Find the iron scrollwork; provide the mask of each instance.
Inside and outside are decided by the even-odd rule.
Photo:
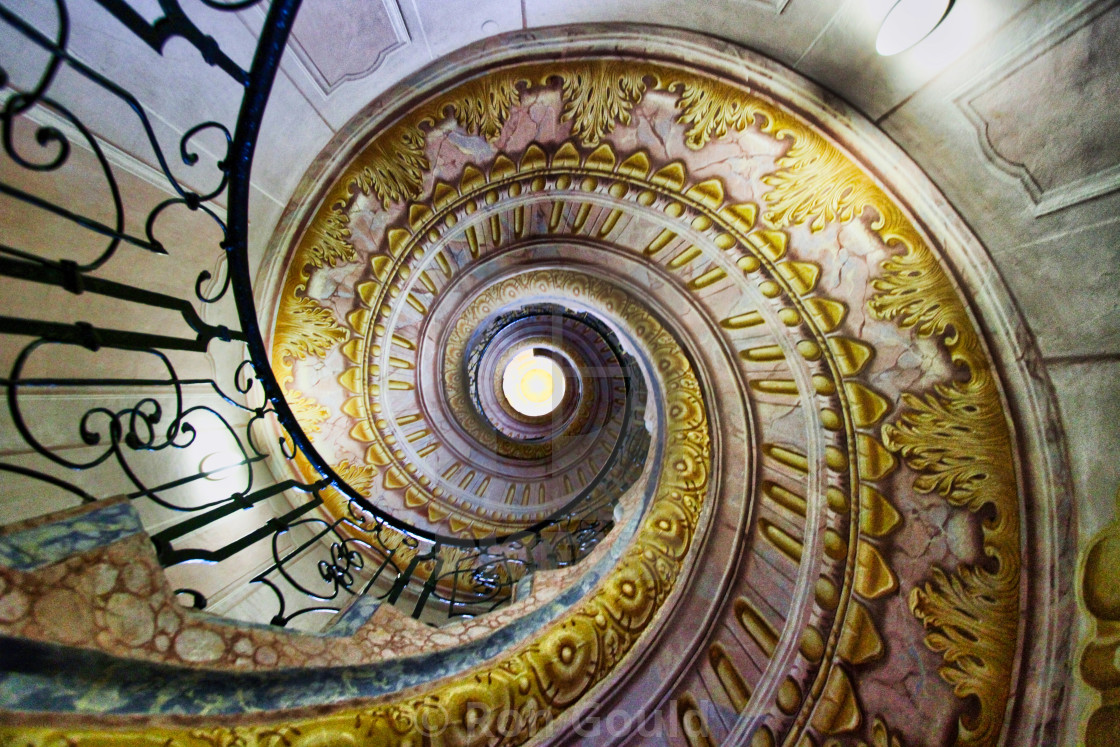
[[[153,125],[156,117],[139,97],[73,51],[75,29],[66,0],[55,0],[48,20],[0,6],[0,27],[7,38],[0,80],[6,90],[0,109],[0,141],[14,177],[0,181],[0,196],[13,207],[10,227],[0,245],[0,275],[20,291],[6,295],[0,318],[8,374],[2,378],[8,421],[23,443],[0,460],[13,491],[46,495],[32,513],[124,495],[150,523],[153,547],[183,605],[218,612],[212,579],[234,575],[275,593],[275,613],[266,621],[281,626],[315,612],[335,613],[359,595],[375,595],[429,621],[480,614],[512,600],[521,581],[539,567],[562,567],[584,558],[613,526],[602,498],[608,481],[616,489],[637,476],[606,473],[560,514],[495,546],[481,547],[420,531],[383,511],[324,462],[300,428],[274,377],[257,322],[248,262],[248,181],[262,115],[299,1],[277,0],[269,5],[251,66],[243,66],[175,0],[158,0],[162,15],[151,22],[123,0],[96,0],[101,9],[179,74],[162,54],[169,39],[179,38],[198,50],[206,64],[223,73],[242,99],[236,123],[205,119],[183,129],[174,149],[165,149]],[[144,147],[133,157],[159,176],[165,195],[153,198],[127,192],[111,148],[89,114],[90,102],[131,113],[116,125]],[[643,389],[628,394],[632,420],[618,448],[649,448],[642,421]],[[331,519],[320,509],[327,489],[348,496],[352,515]],[[258,4],[260,0],[203,0],[206,11],[231,14]],[[302,483],[285,464],[301,459],[313,464],[322,477]],[[97,175],[98,186],[65,187],[74,169]],[[267,541],[272,552],[246,573],[239,563]],[[171,214],[199,223],[195,230],[161,231]],[[210,235],[212,255],[201,260],[189,237]],[[213,161],[202,159],[203,141],[220,143]],[[200,563],[212,566],[211,575],[178,571]],[[75,79],[88,95],[71,101]],[[190,177],[181,177],[170,165],[178,158]]]

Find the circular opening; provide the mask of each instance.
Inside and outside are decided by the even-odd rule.
[[[528,417],[537,417],[545,415],[555,410],[563,400],[566,390],[566,379],[559,365],[550,358],[539,354],[534,350],[526,350],[513,357],[505,368],[502,380],[503,392],[511,407],[519,413]]]

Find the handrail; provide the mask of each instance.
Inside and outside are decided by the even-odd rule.
[[[302,0],[273,0],[266,11],[250,66],[245,70],[173,0],[159,0],[163,15],[151,23],[122,0],[96,2],[142,44],[161,56],[167,40],[177,37],[196,47],[206,64],[224,73],[242,92],[234,130],[210,119],[184,129],[177,146],[181,160],[190,169],[201,164],[202,138],[218,136],[227,150],[216,162],[217,184],[201,190],[174,173],[146,104],[72,51],[67,0],[55,0],[56,26],[52,35],[0,4],[0,29],[14,35],[9,50],[26,43],[48,58],[40,71],[22,58],[13,61],[13,72],[0,66],[0,82],[9,92],[0,109],[3,154],[28,173],[59,175],[78,147],[89,153],[108,190],[109,220],[89,208],[90,194],[66,202],[36,193],[33,181],[0,183],[0,194],[23,206],[20,221],[55,220],[65,235],[92,236],[105,243],[90,260],[71,244],[34,248],[6,238],[0,245],[0,275],[43,294],[64,293],[58,307],[22,305],[0,311],[0,339],[31,339],[14,357],[9,375],[1,379],[12,425],[26,446],[0,457],[0,470],[16,479],[34,480],[87,503],[116,494],[147,502],[144,511],[188,513],[185,520],[159,519],[152,535],[159,560],[169,568],[192,560],[223,561],[272,536],[272,562],[251,579],[276,591],[281,609],[270,621],[279,625],[323,606],[288,608],[283,583],[314,600],[334,599],[340,590],[379,593],[393,603],[418,580],[413,612],[418,618],[429,599],[439,599],[449,611],[485,609],[456,598],[461,580],[488,591],[474,601],[493,607],[512,597],[512,585],[535,567],[530,550],[551,527],[567,523],[593,539],[611,528],[607,523],[580,524],[580,506],[590,509],[596,486],[633,444],[620,435],[609,458],[589,485],[549,517],[518,531],[479,538],[452,535],[414,526],[357,491],[320,454],[297,420],[272,370],[258,318],[249,259],[250,181],[264,114]],[[53,97],[65,68],[132,112],[149,160],[172,196],[151,207],[140,231],[132,228],[105,134],[85,123],[84,100],[69,106]],[[166,216],[183,208],[221,230],[226,277],[199,270],[190,298],[97,275],[125,262],[138,263],[142,257],[185,259],[182,248],[155,237]],[[78,444],[55,443],[39,433],[32,404],[47,402],[38,393],[62,389],[88,391],[89,409],[76,418]],[[300,452],[322,479],[307,482],[268,475],[269,449],[258,443],[260,423],[273,417],[283,431],[278,448],[286,460]],[[240,530],[220,548],[177,546],[208,527],[264,510],[281,494],[307,496]],[[219,384],[219,376],[178,375],[183,354],[206,358],[222,346],[243,346],[248,355],[232,374],[232,386]],[[614,353],[627,375],[621,434],[639,426],[645,391],[636,365],[615,344]],[[284,550],[278,540],[289,535],[299,551],[330,543],[330,559],[317,561],[317,573],[334,591],[323,596],[291,569],[300,552]],[[355,533],[355,516],[330,521],[312,517],[329,489],[374,518],[373,528]],[[233,457],[218,465],[177,472],[184,455],[196,453],[208,438],[229,442]],[[208,12],[243,11],[261,0],[202,0]],[[237,326],[212,320],[228,291],[236,310]],[[209,481],[225,477],[239,483],[215,499],[204,496]],[[95,356],[92,366],[58,375],[54,362],[65,368],[78,354]],[[207,596],[189,584],[178,590],[196,607],[207,606]],[[34,145],[21,138],[18,121],[35,124]],[[94,322],[55,317],[79,316],[103,306]],[[75,484],[67,474],[87,475],[98,487]],[[155,468],[137,463],[148,456],[164,458]],[[413,576],[429,560],[434,565],[425,578]],[[149,325],[148,315],[173,322]],[[18,72],[33,80],[21,88]],[[440,553],[459,551],[453,563]],[[259,404],[249,402],[257,390],[263,394]],[[215,200],[225,195],[225,216]],[[115,464],[117,475],[102,476]],[[580,555],[573,549],[563,563]]]

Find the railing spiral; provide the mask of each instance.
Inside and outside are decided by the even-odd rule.
[[[211,33],[261,2],[203,0],[188,11],[176,0],[159,0],[159,16],[120,0],[97,0],[76,26],[67,0],[51,4],[0,6],[4,40],[0,125],[5,159],[0,181],[5,223],[0,254],[4,309],[1,318],[7,411],[0,459],[8,521],[115,498],[133,503],[183,604],[280,625],[321,612],[332,615],[360,596],[374,595],[428,620],[483,613],[513,599],[515,588],[547,558],[551,568],[579,561],[612,527],[592,486],[547,519],[516,533],[479,538],[437,533],[409,524],[348,483],[318,452],[291,409],[272,371],[257,313],[250,231],[251,172],[263,118],[301,0],[275,0],[267,6],[248,65]],[[170,86],[196,73],[167,58],[168,42],[187,43],[240,94],[232,129],[215,118],[187,127],[169,149],[167,131],[138,96],[93,61],[80,36],[91,22],[128,31],[139,44],[125,46],[137,66],[155,59],[134,52],[147,46],[170,71]],[[640,417],[645,394],[636,369],[627,376],[628,418],[610,465],[648,442]],[[298,453],[319,472],[319,479],[302,482],[275,468]],[[352,515],[332,518],[321,511],[328,490],[344,495]],[[159,195],[137,211],[136,174],[159,186]],[[217,261],[193,251],[209,231],[220,250]],[[243,600],[263,589],[274,595],[270,614]],[[234,576],[256,592],[229,591]],[[186,228],[186,219],[201,218],[206,228]],[[114,120],[111,111],[130,113],[128,121]],[[65,186],[76,174],[79,188]],[[98,175],[97,190],[85,183]]]

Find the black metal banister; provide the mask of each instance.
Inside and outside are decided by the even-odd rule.
[[[178,156],[187,167],[199,167],[199,134],[220,134],[227,148],[212,172],[197,168],[191,183],[216,179],[216,188],[195,191],[175,177],[144,105],[136,96],[70,52],[71,21],[66,0],[55,0],[58,28],[52,37],[0,4],[0,29],[36,46],[48,55],[27,90],[19,90],[7,68],[0,66],[0,83],[11,89],[0,107],[0,139],[5,157],[29,174],[59,177],[78,144],[93,155],[90,172],[104,181],[104,197],[84,188],[62,200],[35,193],[33,179],[0,184],[0,197],[14,204],[21,229],[53,221],[66,238],[46,247],[26,246],[7,234],[0,245],[0,278],[20,285],[21,297],[1,299],[0,338],[7,341],[9,375],[1,377],[11,427],[27,448],[0,456],[0,470],[13,480],[28,480],[84,502],[124,495],[157,523],[151,539],[170,577],[194,561],[213,563],[275,592],[279,610],[270,620],[280,625],[310,613],[338,609],[320,603],[366,592],[403,605],[418,619],[434,606],[447,616],[480,614],[512,599],[515,585],[542,561],[556,567],[579,561],[613,525],[603,515],[602,486],[632,483],[629,472],[617,481],[617,465],[649,443],[641,418],[646,394],[637,365],[613,345],[608,345],[625,372],[627,403],[613,451],[586,488],[549,517],[519,531],[484,537],[457,536],[414,526],[346,482],[316,448],[294,414],[273,372],[257,312],[248,234],[252,170],[264,116],[301,0],[270,2],[247,70],[195,23],[176,0],[158,0],[163,15],[151,23],[124,0],[95,0],[144,46],[160,54],[173,36],[188,42],[239,91],[241,105],[232,128],[210,119],[180,129]],[[127,221],[121,189],[97,134],[82,121],[82,100],[71,107],[50,97],[64,68],[133,113],[139,139],[150,152],[134,155],[160,171],[173,197],[153,199],[142,222]],[[226,264],[219,283],[190,250],[193,236],[154,237],[161,219],[175,209],[222,233],[216,251]],[[226,562],[272,538],[272,561],[249,571]],[[60,423],[50,397],[61,390],[87,392]],[[259,4],[260,0],[201,0],[210,11],[235,12]],[[324,498],[333,490],[343,497],[350,515],[327,517]],[[174,584],[199,609],[209,602],[193,583]],[[292,479],[296,455],[310,464],[318,479]],[[36,125],[31,113],[50,110],[67,126]],[[144,287],[153,272],[176,289]],[[199,388],[202,405],[184,401],[187,386]],[[216,527],[226,531],[209,547],[200,538]],[[20,119],[37,127],[25,141],[16,128]],[[68,240],[72,234],[96,239],[92,249]],[[31,65],[19,58],[2,64]],[[223,216],[214,200],[224,198]]]

